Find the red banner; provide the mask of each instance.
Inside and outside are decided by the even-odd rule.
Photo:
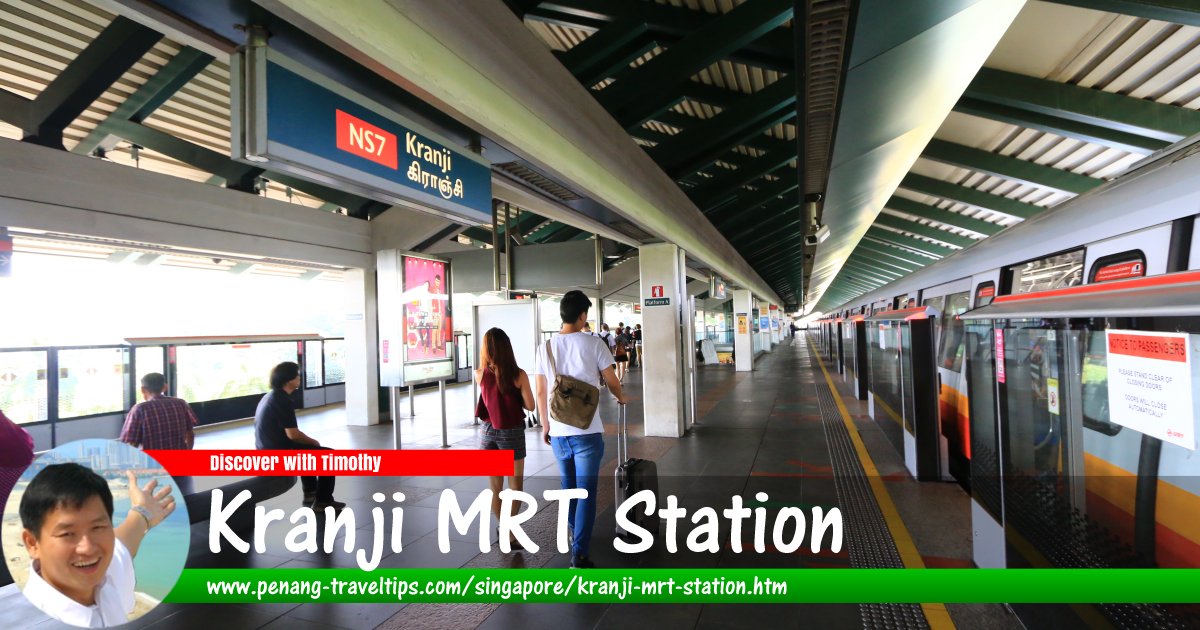
[[[178,476],[463,476],[510,476],[514,474],[513,452],[509,450],[149,450],[148,454],[159,462],[170,474]]]
[[[1187,363],[1187,343],[1186,339],[1175,337],[1110,333],[1108,337],[1108,349],[1110,354],[1116,354],[1139,357],[1157,360]]]
[[[1140,261],[1107,265],[1097,270],[1094,281],[1101,282],[1123,279],[1131,277],[1140,277],[1145,275],[1145,265]]]

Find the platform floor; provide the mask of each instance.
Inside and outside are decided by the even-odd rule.
[[[806,545],[795,553],[736,553],[726,544],[719,553],[667,553],[661,544],[638,556],[621,554],[612,547],[614,521],[612,475],[617,460],[611,398],[601,405],[607,432],[592,556],[599,567],[834,567],[897,566],[970,567],[969,498],[955,483],[916,483],[907,476],[901,458],[859,402],[852,399],[836,373],[827,378],[805,339],[799,336],[758,359],[753,373],[737,373],[729,366],[707,366],[699,373],[698,423],[681,439],[645,437],[642,429],[640,369],[632,369],[627,378],[631,454],[657,461],[662,495],[675,494],[683,507],[728,507],[731,495],[741,494],[752,508],[756,493],[766,492],[769,512],[784,506],[842,508],[847,539],[841,553],[810,554]],[[473,604],[469,605],[381,604],[161,605],[128,628],[285,628],[290,629],[359,628],[620,628],[624,627],[701,628],[771,627],[870,628],[1020,628],[1015,618],[999,605],[933,605],[920,606],[832,605],[691,605]],[[484,478],[397,478],[341,477],[335,494],[361,514],[369,514],[371,493],[402,491],[406,494],[402,553],[385,549],[381,567],[567,567],[570,558],[553,550],[555,511],[544,502],[526,529],[542,550],[479,553],[476,531],[464,536],[451,531],[451,553],[440,554],[434,531],[440,490],[451,487],[471,496],[488,483]],[[335,406],[303,413],[300,428],[333,448],[391,448],[394,427],[389,423],[369,427],[347,426],[343,407]],[[350,554],[290,554],[281,547],[286,527],[268,536],[268,554],[247,556],[232,551],[198,557],[191,567],[357,567]],[[441,447],[440,401],[435,390],[417,393],[413,416],[402,402],[401,432],[404,449]],[[448,440],[451,448],[474,448],[478,439],[469,384],[447,388]],[[557,464],[536,428],[527,431],[526,490],[536,495],[559,486]],[[235,423],[199,433],[196,448],[253,448],[253,426]],[[20,597],[0,604],[0,627],[20,627]],[[289,510],[301,504],[298,487],[264,505]],[[876,484],[862,471],[878,470]],[[360,519],[360,530],[371,527],[369,520]],[[37,628],[59,627],[49,620]]]

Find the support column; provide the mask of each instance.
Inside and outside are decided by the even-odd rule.
[[[680,249],[672,243],[643,245],[639,250],[640,283],[642,304],[643,342],[643,398],[646,436],[679,437],[685,432],[687,413],[686,394],[690,376],[686,371],[681,334],[686,304],[686,278]]]
[[[346,356],[345,411],[347,424],[354,426],[367,426],[380,424],[379,404],[378,345],[376,300],[377,296],[376,274],[373,270],[351,269],[345,272],[346,298],[345,344]]]
[[[752,316],[753,300],[751,292],[746,289],[735,289],[733,293],[733,314],[734,348],[736,357],[735,370],[741,372],[748,372],[753,370],[753,347],[752,334],[753,326],[750,320]]]
[[[769,303],[758,299],[757,303],[758,307],[759,327],[759,341],[761,349],[765,352],[771,352],[772,348],[769,323]],[[767,318],[768,326],[764,327],[761,325],[765,316]]]

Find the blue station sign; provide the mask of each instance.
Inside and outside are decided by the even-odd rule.
[[[231,65],[234,102],[234,158],[279,170],[387,203],[404,204],[471,224],[491,221],[491,166],[478,155],[461,149],[434,132],[268,48],[254,46],[236,54]]]

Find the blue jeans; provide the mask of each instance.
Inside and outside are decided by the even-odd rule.
[[[603,433],[552,437],[551,442],[552,449],[560,469],[562,489],[584,488],[588,494],[586,499],[571,501],[568,510],[568,523],[572,536],[572,553],[576,556],[584,556],[588,554],[596,510],[596,499],[599,468],[604,454]]]

